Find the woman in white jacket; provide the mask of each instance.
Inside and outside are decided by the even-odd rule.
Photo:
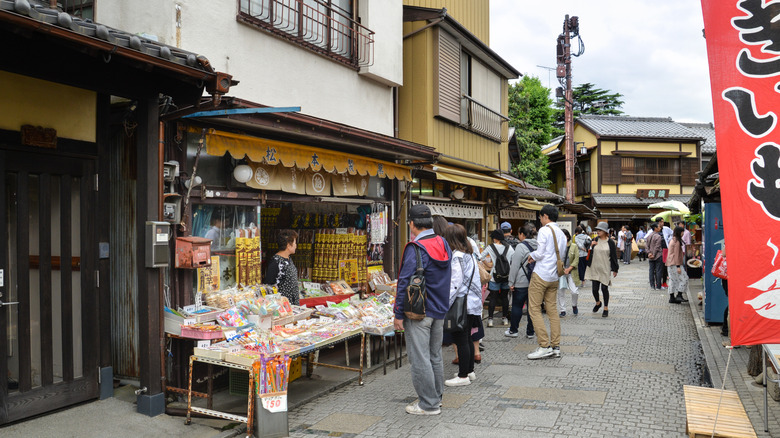
[[[448,386],[462,386],[469,385],[476,377],[474,370],[475,346],[471,338],[472,329],[478,327],[482,313],[481,286],[476,264],[476,258],[470,245],[467,240],[466,229],[461,225],[455,224],[447,227],[443,235],[452,249],[451,268],[450,297],[449,302],[451,307],[457,297],[467,296],[467,307],[469,317],[467,327],[462,331],[452,333],[452,338],[457,348],[459,361],[459,371],[454,378],[443,382]]]

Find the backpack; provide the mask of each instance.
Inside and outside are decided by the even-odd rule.
[[[506,256],[508,252],[509,245],[505,245],[503,254],[498,254],[495,244],[491,244],[491,248],[496,255],[496,259],[494,262],[493,274],[493,278],[496,283],[504,283],[508,282],[510,269],[510,264]]]
[[[585,239],[583,242],[583,247],[586,252],[589,251],[592,244],[592,240],[589,236],[585,235]]]
[[[406,302],[404,308],[404,315],[411,320],[421,320],[425,318],[426,305],[427,295],[424,268],[421,260],[420,249],[417,244],[412,244],[416,255],[416,269],[409,282],[406,293]]]
[[[525,261],[523,261],[523,263],[522,267],[528,280],[530,281],[533,271],[535,267],[536,261],[535,261],[531,263],[525,263]],[[529,254],[534,251],[533,250],[532,246],[527,242],[524,241],[520,243],[527,247],[528,251],[529,249]],[[526,259],[527,261],[527,256]]]

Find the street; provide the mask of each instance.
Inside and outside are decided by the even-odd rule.
[[[531,361],[525,355],[537,347],[535,339],[503,337],[505,328],[499,325],[487,331],[482,363],[476,366],[477,379],[469,386],[444,389],[442,415],[417,417],[404,413],[404,406],[416,399],[407,362],[401,369],[368,375],[364,387],[349,385],[289,413],[291,436],[325,435],[394,437],[495,436],[551,437],[556,436],[598,437],[611,436],[685,436],[685,410],[682,385],[702,385],[703,356],[689,304],[669,304],[667,293],[650,290],[647,286],[647,261],[623,266],[611,289],[608,319],[591,312],[594,303],[589,284],[580,292],[579,315],[573,316],[569,307],[562,321],[561,357]],[[457,372],[457,366],[450,363],[454,356],[452,347],[444,347],[445,378]]]

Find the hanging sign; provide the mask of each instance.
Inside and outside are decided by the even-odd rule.
[[[536,220],[536,211],[517,209],[501,209],[500,212],[500,218],[503,219],[531,220]]]
[[[426,204],[430,209],[432,215],[440,215],[446,218],[484,219],[483,207],[479,206],[471,206],[440,203],[430,202],[414,201],[414,204]]]
[[[780,231],[780,151],[778,121],[779,108],[776,86],[780,72],[780,35],[777,31],[777,2],[745,0],[702,0],[702,5],[709,62],[720,178],[726,253],[728,258],[729,302],[732,345],[750,345],[780,342]],[[707,260],[707,269],[711,269],[713,261]]]

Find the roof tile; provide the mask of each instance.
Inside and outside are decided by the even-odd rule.
[[[626,116],[585,115],[576,119],[576,122],[588,128],[598,135],[605,137],[640,138],[671,139],[684,139],[697,140],[703,138],[701,134],[686,127],[679,123],[675,122],[670,118],[631,117]]]

